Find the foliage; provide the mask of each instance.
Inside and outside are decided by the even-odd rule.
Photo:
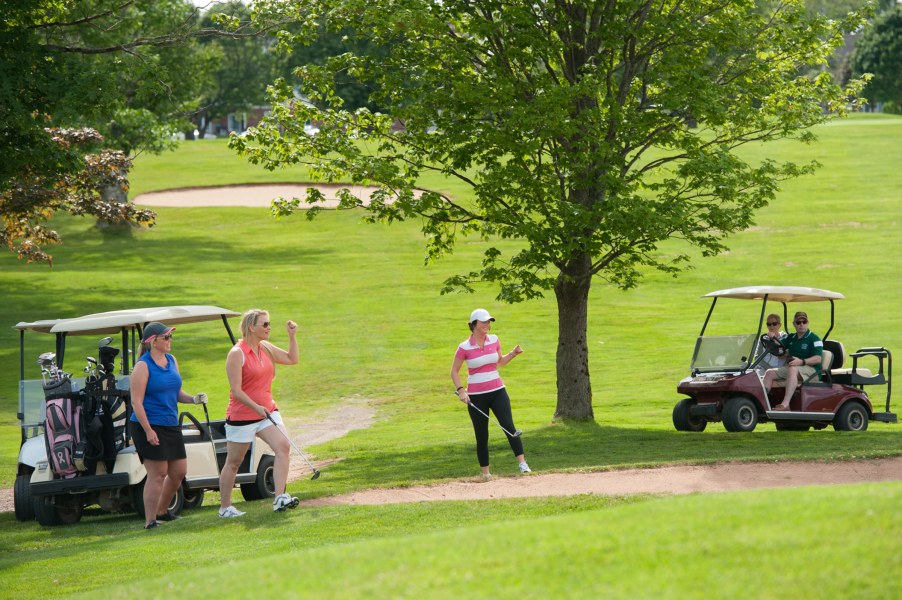
[[[86,154],[81,169],[64,172],[56,177],[48,177],[36,172],[27,172],[12,181],[6,189],[0,190],[0,215],[2,219],[0,241],[21,259],[51,263],[53,258],[43,250],[44,245],[61,243],[58,232],[43,225],[55,212],[65,212],[75,216],[92,215],[105,223],[154,225],[155,212],[128,204],[104,202],[100,196],[101,189],[112,187],[127,190],[128,182],[126,176],[131,162],[122,151],[101,150]],[[98,145],[103,139],[96,131],[87,128],[77,129],[47,128],[47,136],[65,152]]]
[[[779,182],[811,172],[814,165],[763,161],[750,165],[735,151],[746,144],[796,136],[810,142],[806,129],[848,109],[861,82],[843,90],[825,72],[813,77],[798,76],[805,66],[821,64],[861,20],[855,13],[837,21],[807,13],[802,2],[776,3],[764,14],[752,3],[634,1],[613,3],[591,1],[519,3],[488,1],[420,2],[337,0],[319,2],[299,0],[270,4],[307,25],[298,38],[314,37],[323,25],[332,30],[348,28],[387,53],[339,56],[298,70],[301,85],[315,106],[293,102],[293,86],[283,80],[272,88],[273,116],[248,136],[232,140],[235,149],[268,168],[305,162],[325,181],[375,182],[381,189],[367,208],[371,221],[422,220],[428,262],[451,252],[459,236],[521,240],[520,247],[507,254],[491,242],[479,268],[447,279],[442,291],[472,291],[479,281],[498,284],[500,301],[517,302],[555,291],[559,310],[558,417],[592,419],[585,317],[589,289],[595,276],[623,289],[633,288],[650,268],[674,275],[688,267],[687,251],[661,253],[660,244],[676,237],[710,256],[726,250],[724,238],[749,226],[755,213],[773,198]],[[389,114],[344,110],[333,83],[338,72],[346,72],[371,85],[371,99]],[[468,204],[433,190],[417,190],[425,173],[438,172],[471,186],[476,200]],[[304,136],[301,125],[309,119],[322,123],[320,135]],[[360,200],[347,193],[343,207],[361,206]],[[297,203],[282,203],[281,214],[291,214]]]
[[[202,16],[202,25],[208,28],[220,25],[229,30],[241,30],[245,32],[242,36],[205,38],[201,41],[206,64],[202,71],[209,79],[203,90],[199,106],[192,114],[192,119],[203,138],[210,122],[234,112],[238,112],[263,103],[265,99],[265,88],[272,76],[273,55],[268,49],[273,40],[258,35],[249,24],[250,10],[241,0],[233,0],[229,2],[214,5]]]
[[[203,76],[188,76],[193,70],[203,74],[204,55],[198,51],[197,38],[246,35],[240,28],[236,31],[199,26],[196,8],[185,0],[87,0],[75,3],[52,0],[10,0],[4,3],[4,14],[0,26],[0,153],[4,158],[0,167],[0,192],[3,198],[0,214],[5,224],[3,243],[26,260],[51,261],[40,245],[59,241],[59,235],[41,225],[57,210],[72,210],[74,214],[108,215],[114,223],[130,222],[139,224],[150,222],[153,214],[128,207],[113,207],[101,199],[111,191],[105,173],[113,171],[122,184],[112,187],[126,190],[127,157],[140,151],[159,152],[172,146],[172,133],[185,128],[185,115],[197,100]],[[105,147],[123,152],[123,156],[107,153],[84,155],[83,143],[75,143],[72,134],[91,141],[98,151],[101,138]],[[90,197],[100,202],[92,207],[86,205]],[[101,194],[86,191],[93,185]],[[69,132],[62,136],[51,133],[63,130]],[[94,182],[83,179],[96,174]]]
[[[853,72],[858,75],[869,73],[873,75],[863,92],[871,104],[882,102],[891,102],[895,105],[902,104],[902,5],[897,5],[892,9],[881,13],[867,26],[856,44],[852,62]]]
[[[383,54],[385,51],[368,40],[357,35],[349,28],[332,31],[322,26],[315,36],[298,36],[291,33],[303,27],[296,25],[288,27],[288,33],[280,37],[286,42],[282,45],[276,71],[281,76],[293,82],[295,71],[309,65],[324,65],[331,59],[347,53],[372,55]],[[345,109],[351,111],[364,107],[374,111],[381,109],[371,97],[372,82],[364,82],[347,70],[340,70],[334,73],[335,101],[340,100]],[[299,94],[304,96],[304,89],[299,89]]]

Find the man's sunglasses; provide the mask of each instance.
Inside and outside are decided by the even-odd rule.
[[[809,320],[805,319],[800,319],[793,322],[797,325],[802,324],[807,324]]]

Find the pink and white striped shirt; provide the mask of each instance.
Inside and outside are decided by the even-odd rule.
[[[459,345],[455,355],[457,359],[465,360],[468,368],[467,394],[479,394],[494,391],[505,387],[496,367],[500,359],[500,343],[497,335],[488,334],[482,349],[477,345],[472,335]]]

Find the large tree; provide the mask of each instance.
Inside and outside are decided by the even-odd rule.
[[[265,101],[265,88],[273,77],[274,57],[269,50],[272,41],[263,36],[241,36],[232,38],[206,38],[201,44],[210,64],[208,73],[211,79],[204,88],[201,101],[191,118],[203,138],[210,123],[231,113],[244,111]],[[201,23],[206,27],[215,27],[218,23],[229,22],[234,28],[243,27],[249,32],[250,9],[240,0],[234,0],[211,7],[204,15]]]
[[[879,102],[890,103],[893,112],[902,112],[902,5],[896,5],[877,16],[862,33],[855,46],[852,59],[853,73],[860,75],[868,73],[873,76],[864,90],[864,94],[873,105]]]
[[[56,211],[93,215],[119,223],[152,223],[153,214],[109,201],[110,190],[126,191],[129,156],[138,151],[158,151],[166,148],[173,132],[184,127],[185,117],[199,99],[199,77],[193,73],[199,54],[196,40],[211,36],[239,38],[257,34],[245,31],[246,25],[226,23],[202,27],[198,11],[189,0],[3,0],[0,21],[0,157],[0,242],[24,259],[50,261],[42,245],[60,242],[57,234],[43,225]]]
[[[516,302],[554,291],[558,304],[557,418],[594,418],[588,362],[587,303],[593,278],[598,277],[622,288],[632,288],[650,268],[674,274],[687,267],[693,246],[706,256],[724,251],[726,237],[751,225],[755,211],[774,198],[780,181],[810,172],[815,167],[768,160],[753,164],[739,151],[746,145],[790,137],[812,140],[809,128],[848,108],[859,83],[844,91],[826,73],[804,76],[842,42],[842,33],[862,24],[857,14],[836,21],[807,13],[803,1],[761,2],[726,0],[536,0],[530,3],[487,0],[280,0],[270,5],[311,24],[295,41],[303,44],[323,26],[352,29],[388,52],[379,56],[347,54],[299,71],[302,87],[315,106],[295,104],[287,81],[275,87],[273,117],[246,138],[233,138],[233,147],[266,166],[305,162],[323,179],[375,184],[381,188],[368,208],[371,221],[421,220],[430,260],[450,251],[459,235],[479,235],[488,242],[480,268],[449,278],[443,291],[472,289],[478,281],[500,285],[499,300]],[[335,72],[347,72],[371,85],[373,100],[390,114],[344,111],[332,92]],[[457,198],[418,188],[423,173],[438,172],[470,185],[473,198]],[[303,136],[302,123],[312,118],[324,124],[317,136]],[[661,243],[675,238],[686,243],[686,252],[661,251]],[[516,249],[503,252],[496,240],[517,240]],[[284,201],[281,212],[290,213],[297,201]],[[359,204],[348,194],[344,206]]]

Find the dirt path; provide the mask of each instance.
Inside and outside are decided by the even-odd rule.
[[[453,482],[432,486],[419,486],[397,489],[377,489],[305,501],[304,506],[379,504],[447,500],[467,500],[587,494],[616,495],[647,494],[684,494],[732,491],[744,489],[891,481],[902,480],[902,457],[869,461],[823,462],[733,463],[699,466],[679,466],[644,469],[619,470],[603,472],[534,474],[523,476],[496,478],[485,482],[474,480]]]

